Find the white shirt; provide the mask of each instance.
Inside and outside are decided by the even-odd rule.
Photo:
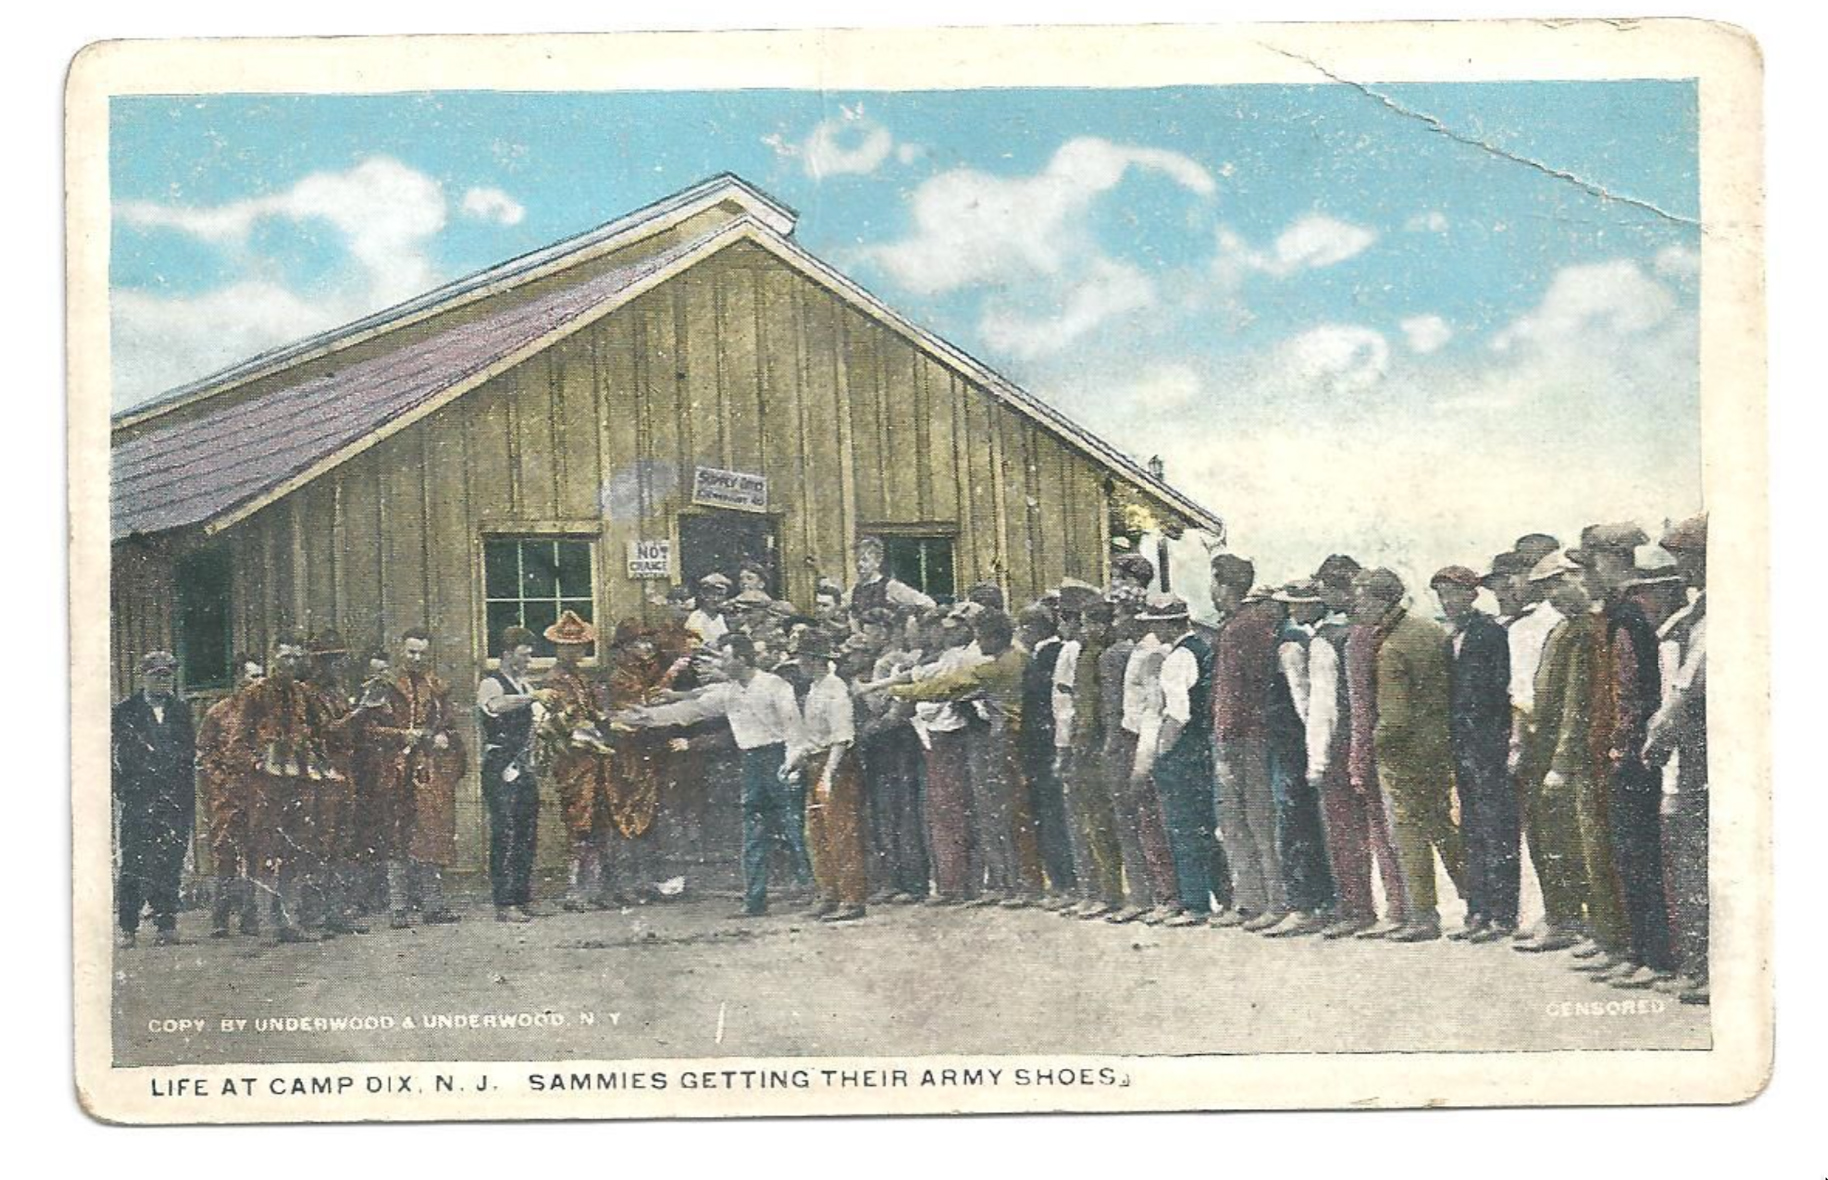
[[[1190,691],[1198,680],[1199,670],[1198,662],[1191,648],[1180,646],[1177,638],[1176,645],[1165,656],[1159,672],[1163,716],[1185,725],[1191,718]]]
[[[885,595],[888,602],[897,606],[931,609],[936,606],[935,600],[924,593],[893,578],[880,577],[874,581],[886,581]],[[845,602],[847,607],[851,606],[857,587],[853,587],[846,595]]]
[[[771,672],[757,671],[747,686],[732,680],[713,685],[687,700],[651,708],[647,715],[659,725],[687,725],[721,716],[727,720],[739,749],[749,750],[781,742],[793,748],[805,742],[803,719],[791,685]]]
[[[798,743],[790,744],[788,755],[790,761],[804,754],[854,742],[855,738],[853,698],[846,683],[833,672],[828,672],[810,688],[801,710],[802,722]]]
[[[1541,602],[1526,608],[1508,628],[1508,642],[1511,668],[1510,697],[1514,707],[1527,713],[1533,710],[1535,677],[1549,633],[1563,620],[1562,614],[1547,602]]]
[[[726,614],[712,616],[701,610],[695,609],[687,618],[683,625],[686,630],[696,635],[703,644],[711,644],[730,632]]]
[[[1074,691],[1078,658],[1082,649],[1079,640],[1063,641],[1053,670],[1051,702],[1054,725],[1054,744],[1057,749],[1067,749],[1071,747],[1073,726],[1076,710],[1076,699]]]
[[[1145,715],[1152,707],[1159,713],[1159,705],[1152,702],[1153,696],[1159,693],[1159,662],[1165,655],[1165,645],[1152,633],[1147,633],[1137,641],[1126,663],[1124,677],[1122,728],[1128,732],[1140,735]]]
[[[1317,635],[1308,645],[1307,690],[1305,729],[1308,758],[1307,774],[1311,780],[1317,779],[1329,769],[1332,742],[1341,720],[1338,707],[1338,681],[1341,671],[1343,652],[1327,638]]]
[[[965,727],[966,716],[956,704],[949,702],[917,702],[915,708],[916,727],[923,737],[932,732],[954,732]],[[916,683],[937,675],[988,662],[974,643],[968,646],[948,648],[942,651],[933,662],[919,666],[912,671],[911,678]]]
[[[492,676],[482,680],[476,692],[476,703],[481,710],[492,717],[506,711],[498,703],[500,699],[508,695],[527,695],[530,690],[527,684],[501,671],[499,680]],[[502,680],[507,682],[509,689],[502,688]]]
[[[1294,640],[1282,641],[1278,648],[1279,669],[1289,688],[1291,697],[1298,714],[1305,724],[1309,712],[1310,684],[1309,664],[1311,659],[1309,651],[1315,632],[1314,628],[1304,625],[1291,623],[1292,628],[1300,631],[1308,637],[1309,642],[1305,644]]]

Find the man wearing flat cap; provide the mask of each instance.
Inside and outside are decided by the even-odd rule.
[[[1303,579],[1274,590],[1269,598],[1287,611],[1277,640],[1277,666],[1267,707],[1267,723],[1279,856],[1290,913],[1283,923],[1264,931],[1266,937],[1292,937],[1317,934],[1332,926],[1335,891],[1324,838],[1319,796],[1307,777],[1306,724],[1311,707],[1309,672],[1314,631],[1326,608],[1317,583]]]
[[[1212,915],[1212,846],[1215,817],[1215,790],[1212,747],[1213,655],[1208,643],[1190,626],[1187,604],[1177,595],[1159,592],[1151,595],[1139,617],[1166,648],[1158,675],[1161,716],[1150,747],[1139,754],[1139,765],[1146,763],[1154,783],[1169,846],[1175,883],[1174,915],[1162,924],[1170,926],[1204,925]]]
[[[1674,556],[1678,573],[1698,596],[1665,622],[1659,632],[1667,669],[1660,706],[1647,725],[1644,754],[1647,765],[1663,767],[1663,834],[1672,947],[1677,976],[1657,986],[1692,1004],[1708,1003],[1708,755],[1706,696],[1706,518],[1704,514],[1669,527],[1660,546]]]
[[[1406,588],[1393,570],[1375,569],[1361,576],[1358,585],[1361,615],[1384,635],[1376,655],[1374,747],[1377,777],[1390,810],[1390,822],[1405,884],[1406,924],[1388,935],[1390,941],[1417,942],[1441,937],[1435,885],[1434,861],[1437,854],[1460,894],[1466,893],[1464,849],[1452,819],[1453,761],[1449,725],[1451,686],[1448,638],[1437,625],[1406,609]]]
[[[1474,605],[1483,579],[1471,569],[1456,565],[1440,569],[1430,583],[1448,624],[1451,648],[1451,683],[1449,723],[1460,812],[1460,825],[1467,858],[1466,925],[1452,937],[1488,943],[1512,935],[1516,930],[1520,877],[1519,858],[1520,824],[1516,793],[1507,771],[1511,726],[1509,644],[1504,627]]]
[[[143,910],[150,907],[159,946],[178,943],[176,927],[182,870],[196,817],[195,737],[190,707],[176,692],[177,661],[169,651],[154,651],[143,656],[138,665],[140,690],[116,704],[111,717],[112,787],[119,831],[117,905],[121,946],[134,946]]]
[[[682,624],[703,645],[711,645],[731,630],[725,607],[732,592],[731,580],[724,574],[714,572],[699,579],[694,608]]]
[[[1646,988],[1673,975],[1661,848],[1661,778],[1642,760],[1647,723],[1659,704],[1661,691],[1656,635],[1641,609],[1627,597],[1627,586],[1637,575],[1636,550],[1649,542],[1643,530],[1632,524],[1594,525],[1583,530],[1580,548],[1571,555],[1585,570],[1603,604],[1604,630],[1600,633],[1594,697],[1595,752],[1601,775],[1608,785],[1607,811],[1613,846],[1613,857],[1628,925],[1627,962],[1603,976],[1607,982],[1623,988]]]

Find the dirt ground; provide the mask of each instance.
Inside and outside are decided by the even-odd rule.
[[[1156,928],[1069,920],[1043,911],[886,906],[853,924],[825,925],[781,906],[765,919],[732,921],[733,898],[703,897],[603,913],[560,914],[525,925],[498,924],[480,894],[461,901],[461,925],[375,931],[316,945],[279,945],[246,937],[210,940],[204,913],[185,913],[180,929],[185,945],[115,950],[115,1050],[118,1065],[423,1060],[626,1060],[661,1057],[989,1054],[1021,1053],[1179,1055],[1279,1052],[1518,1049],[1707,1048],[1707,1011],[1652,992],[1620,992],[1569,971],[1564,956],[1524,956],[1497,944],[1273,941],[1234,930]]]

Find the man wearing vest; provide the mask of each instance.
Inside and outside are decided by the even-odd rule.
[[[112,788],[119,828],[117,902],[121,946],[135,946],[142,910],[150,907],[160,946],[179,943],[176,928],[182,870],[195,819],[195,738],[190,708],[175,690],[177,661],[169,652],[153,651],[140,660],[141,690],[115,705],[112,717]]]
[[[936,605],[931,597],[888,575],[885,570],[885,546],[881,539],[873,536],[858,538],[856,549],[858,581],[851,589],[844,604],[852,619],[859,619],[869,610],[904,607],[931,609]]]
[[[1214,810],[1211,729],[1212,653],[1204,638],[1190,627],[1186,603],[1176,595],[1152,594],[1139,617],[1168,648],[1158,673],[1162,696],[1162,719],[1146,759],[1158,795],[1176,878],[1176,913],[1162,925],[1184,927],[1205,924],[1211,911],[1210,844],[1213,839]]]
[[[1264,931],[1265,937],[1297,937],[1320,933],[1332,925],[1335,891],[1324,836],[1318,791],[1311,787],[1307,775],[1306,725],[1310,704],[1309,666],[1316,625],[1326,609],[1316,584],[1305,580],[1283,587],[1270,597],[1288,611],[1278,635],[1277,672],[1272,681],[1267,716],[1271,779],[1275,797],[1277,846],[1290,913],[1283,923]]]
[[[539,802],[533,755],[536,713],[544,711],[528,678],[535,638],[525,627],[510,626],[500,636],[498,670],[482,678],[476,697],[484,744],[481,769],[482,789],[489,822],[489,869],[497,922],[525,923],[545,914],[534,906],[532,883]]]
[[[1027,806],[1024,810],[1030,824],[1047,882],[1044,908],[1060,910],[1076,902],[1077,882],[1062,783],[1056,769],[1054,696],[1055,673],[1065,645],[1058,632],[1055,616],[1049,609],[1037,604],[1023,609],[1018,620],[1018,642],[1030,654],[1024,669],[1022,711],[1025,722],[1019,737],[1020,759]]]

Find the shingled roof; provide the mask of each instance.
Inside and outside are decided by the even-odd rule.
[[[1223,529],[1217,517],[1120,451],[968,354],[914,324],[792,241],[793,213],[735,177],[722,175],[588,233],[453,282],[405,304],[256,357],[117,416],[111,489],[114,540],[192,526],[221,529],[557,340],[736,241],[752,242],[989,389],[993,394],[1205,529]],[[303,361],[332,357],[340,349],[618,249],[721,202],[741,211],[719,227],[676,247],[435,332],[403,335],[399,346],[328,372],[305,373]],[[277,381],[254,395],[199,405],[257,379],[280,377],[293,365],[302,369],[296,382]]]

